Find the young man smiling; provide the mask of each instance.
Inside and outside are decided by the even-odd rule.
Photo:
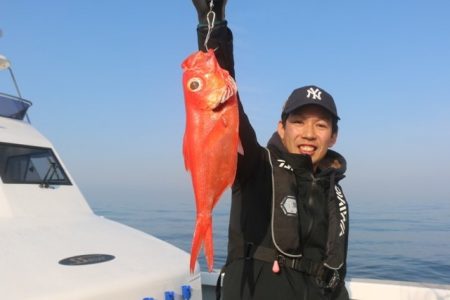
[[[282,114],[282,120],[278,122],[278,127],[277,131],[280,136],[284,146],[291,153],[303,154],[311,156],[312,161],[314,168],[324,158],[327,153],[329,148],[335,144],[337,139],[337,122],[339,119],[333,99],[328,93],[315,86],[307,86],[294,91],[288,99],[284,107]]]
[[[285,103],[277,129],[265,148],[260,144],[239,99],[239,133],[244,155],[239,154],[236,177],[232,189],[232,198],[228,238],[228,252],[226,264],[222,270],[224,274],[221,292],[223,300],[253,299],[264,300],[302,300],[349,299],[345,286],[346,263],[348,236],[348,209],[339,181],[343,178],[346,167],[345,159],[339,154],[329,149],[336,143],[338,129],[337,124],[339,119],[333,98],[324,89],[310,85],[293,91]],[[224,18],[226,0],[213,0],[213,10],[216,16],[214,28],[209,37],[208,47],[214,49],[220,65],[234,75],[233,42],[231,33]],[[199,49],[205,50],[204,44],[208,31],[206,16],[210,8],[210,0],[193,0],[199,16],[198,39]]]

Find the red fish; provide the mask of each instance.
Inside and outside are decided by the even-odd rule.
[[[183,73],[183,84],[186,112],[186,126],[184,135],[183,148],[185,167],[191,174],[197,209],[195,230],[193,237],[190,264],[190,271],[193,272],[200,249],[203,243],[208,270],[212,272],[213,264],[212,210],[225,190],[233,183],[236,171],[238,144],[239,146],[238,128],[239,118],[238,113],[237,90],[235,82],[228,72],[220,67],[212,49],[207,52],[198,51],[192,54],[182,63]]]

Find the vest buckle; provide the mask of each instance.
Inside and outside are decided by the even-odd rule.
[[[286,264],[286,257],[282,255],[278,255],[277,258],[277,260],[280,266],[285,266]]]

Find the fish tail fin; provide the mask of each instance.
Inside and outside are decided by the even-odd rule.
[[[212,272],[214,263],[214,254],[213,241],[212,228],[212,224],[207,228],[207,229],[205,233],[204,247],[204,251],[206,259],[208,270],[210,272]],[[210,217],[210,223],[212,223],[212,220]]]
[[[197,215],[196,225],[193,238],[191,251],[190,264],[190,272],[193,273],[195,268],[196,261],[203,243],[205,241],[205,248],[207,243],[209,248],[212,243],[212,228],[211,230],[212,223],[212,219],[211,215],[206,216],[204,215]],[[211,235],[211,239],[209,242],[207,236],[209,234]],[[206,236],[206,242],[205,240]]]

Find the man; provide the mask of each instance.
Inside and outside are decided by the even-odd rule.
[[[223,271],[222,299],[266,299],[275,300],[304,299],[349,299],[344,283],[348,237],[348,212],[346,200],[338,183],[344,176],[346,165],[344,157],[329,149],[335,144],[338,132],[337,123],[339,119],[333,98],[324,90],[316,86],[306,86],[293,91],[284,105],[280,121],[266,148],[260,145],[239,100],[240,117],[239,134],[245,155],[239,155],[236,178],[232,188],[232,201],[230,217],[227,261]],[[214,49],[220,65],[234,75],[232,36],[224,17],[226,0],[214,0],[215,23],[207,46]],[[205,50],[204,42],[208,32],[206,16],[210,8],[210,0],[193,0],[199,16],[198,37],[199,49]]]

